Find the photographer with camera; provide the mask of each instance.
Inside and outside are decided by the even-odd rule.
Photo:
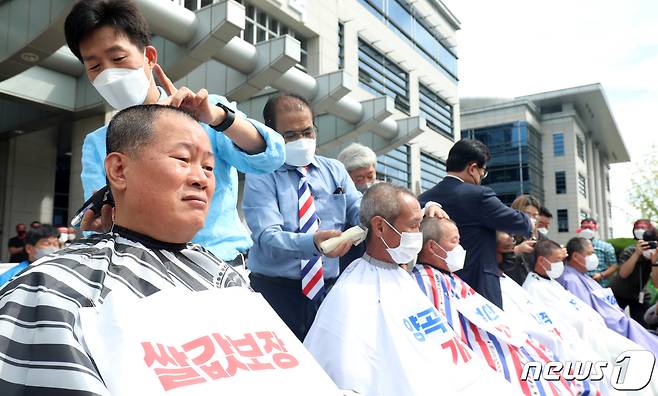
[[[610,285],[619,305],[623,309],[628,305],[631,317],[646,327],[644,319],[644,314],[649,307],[644,288],[650,278],[654,285],[658,286],[658,233],[650,221],[646,219],[641,219],[634,222],[633,233],[636,240],[636,244],[628,247],[619,255],[620,266],[618,275],[612,281]]]

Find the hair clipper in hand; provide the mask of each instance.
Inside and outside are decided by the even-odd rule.
[[[76,214],[71,221],[71,227],[79,228],[85,213],[89,210],[93,211],[96,217],[100,216],[101,210],[104,205],[108,204],[114,207],[114,200],[109,186],[106,185],[94,193],[83,205],[76,213]]]

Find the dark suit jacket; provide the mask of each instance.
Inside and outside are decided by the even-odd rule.
[[[502,298],[499,279],[500,273],[496,261],[496,230],[519,235],[530,235],[532,227],[529,217],[523,213],[510,208],[502,203],[491,188],[462,182],[453,177],[446,177],[434,187],[418,196],[422,206],[429,201],[439,202],[452,220],[456,222],[460,233],[461,244],[467,252],[464,269],[456,273],[479,293],[502,309]]]

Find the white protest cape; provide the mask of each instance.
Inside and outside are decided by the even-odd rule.
[[[404,396],[425,395],[515,395],[519,392],[463,344],[421,291],[407,272],[392,264],[381,262],[366,255],[362,258],[355,260],[342,275],[321,306],[304,344],[338,386],[367,396],[378,395]]]
[[[340,395],[340,392],[299,341],[261,296],[244,288],[226,288],[195,292],[178,289],[163,291],[142,299],[136,299],[129,295],[111,292],[99,312],[94,308],[84,308],[80,310],[81,324],[86,346],[89,350],[111,395],[162,395],[185,396],[208,395]]]
[[[522,287],[534,300],[535,304],[543,304],[542,308],[546,311],[551,318],[555,318],[558,324],[562,322],[567,324],[560,326],[565,332],[565,337],[578,337],[577,342],[585,344],[577,347],[576,351],[582,351],[586,356],[574,356],[575,360],[581,361],[593,358],[592,351],[597,354],[600,360],[614,363],[620,353],[630,350],[645,350],[645,348],[609,329],[599,314],[588,305],[560,285],[557,281],[543,278],[532,271],[527,277]],[[643,390],[632,394],[649,394],[658,395],[658,381],[654,372],[652,384]]]

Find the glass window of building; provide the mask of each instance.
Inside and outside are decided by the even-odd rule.
[[[584,163],[585,161],[585,155],[584,144],[583,140],[580,136],[576,136],[577,144],[577,152],[578,158],[580,158]]]
[[[491,154],[492,158],[487,165],[489,172],[488,176],[482,183],[493,189],[502,202],[509,205],[517,195],[530,194],[544,201],[543,162],[541,135],[526,122],[519,121],[514,123],[462,131],[462,137],[480,140],[487,146]]]
[[[409,115],[410,104],[409,103],[409,89],[408,74],[385,56],[371,46],[363,40],[359,38],[359,85],[376,96],[389,96],[393,98],[397,109]]]
[[[566,194],[567,190],[566,176],[566,172],[564,171],[558,171],[556,172],[555,173],[555,193],[558,194]]]
[[[607,203],[608,214],[608,218],[611,219],[612,217],[612,207],[610,202]]]
[[[421,193],[432,188],[442,180],[447,175],[445,162],[440,159],[428,154],[421,152],[421,162],[420,173]]]
[[[565,152],[564,143],[564,134],[560,132],[558,133],[554,133],[553,136],[553,152],[555,157],[557,157],[564,156]]]
[[[607,192],[610,192],[610,176],[608,175],[606,175],[606,181],[605,179],[606,187]]]
[[[452,106],[448,103],[439,95],[423,84],[419,82],[419,96],[420,114],[427,120],[427,126],[436,131],[447,135],[453,138],[453,125]]]
[[[409,146],[403,145],[385,154],[378,157],[377,169],[377,178],[381,180],[409,188],[410,186],[410,173]]]
[[[457,57],[453,51],[447,47],[438,35],[434,33],[426,21],[425,16],[418,13],[408,0],[358,0],[358,2],[390,28],[394,32],[411,46],[419,51],[422,56],[437,67],[453,81],[457,82]]]
[[[261,42],[288,34],[298,40],[301,48],[300,61],[297,65],[298,69],[305,71],[308,65],[308,40],[301,34],[246,0],[235,0],[245,6],[245,28],[242,32],[240,37],[251,44],[255,45]]]
[[[345,39],[344,34],[344,25],[341,21],[338,24],[338,69],[344,69],[344,55],[345,51],[344,47],[345,43],[344,44]]]
[[[585,198],[587,198],[586,179],[583,175],[579,173],[578,176],[578,190],[579,194],[583,196]]]
[[[558,232],[569,232],[568,210],[566,209],[559,209],[558,211],[557,209],[558,228]]]

